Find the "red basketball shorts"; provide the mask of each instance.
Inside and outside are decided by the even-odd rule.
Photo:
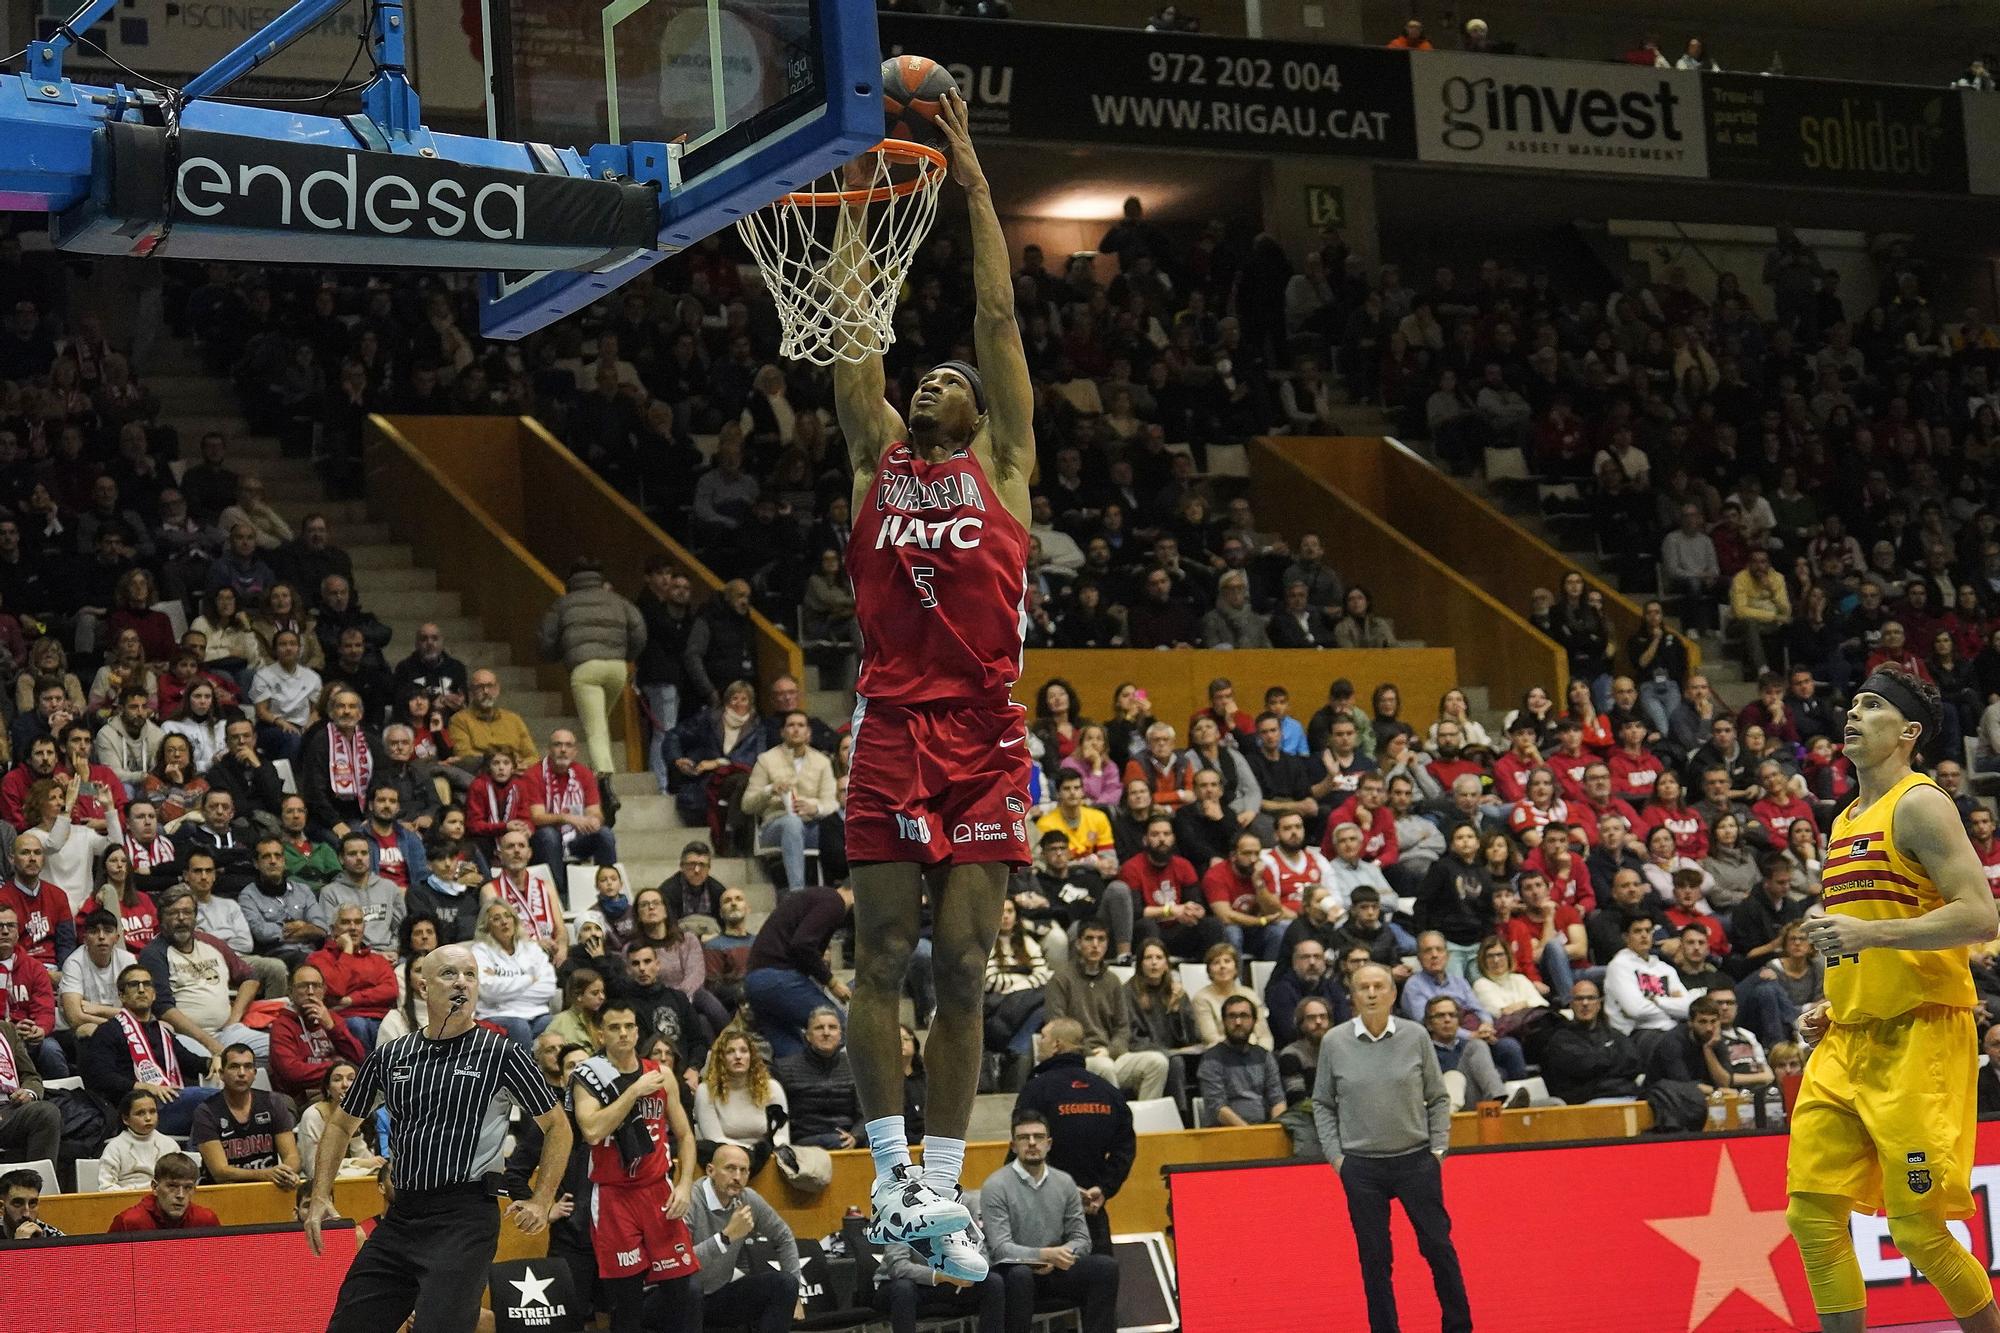
[[[847,854],[851,862],[914,862],[924,864],[994,862],[1025,866],[1031,859],[1028,788],[1031,759],[1026,748],[1025,712],[1016,706],[892,705],[861,699],[856,706],[846,819]]]
[[[600,1278],[627,1278],[643,1274],[649,1282],[681,1278],[700,1270],[687,1222],[667,1217],[670,1188],[664,1181],[641,1186],[592,1187],[591,1198],[591,1235]]]

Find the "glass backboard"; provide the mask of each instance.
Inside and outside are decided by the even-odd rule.
[[[801,120],[824,112],[828,76],[820,30],[821,0],[486,0],[493,49],[488,58],[492,128],[498,137],[580,147],[641,141],[682,142],[681,178],[690,184]]]
[[[595,145],[678,144],[662,200],[662,252],[685,247],[855,156],[882,137],[883,124],[874,0],[481,0],[490,132],[494,137],[590,152]],[[481,324],[489,336],[513,337],[584,304],[628,275],[494,275]]]

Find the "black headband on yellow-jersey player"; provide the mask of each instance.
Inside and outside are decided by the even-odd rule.
[[[1928,743],[1936,739],[1941,729],[1942,719],[1938,710],[1901,679],[1878,669],[1861,684],[1856,693],[1874,693],[1894,706],[1907,721],[1919,723],[1920,731],[1914,749],[1916,756],[1925,754]]]

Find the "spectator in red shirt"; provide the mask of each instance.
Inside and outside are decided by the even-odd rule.
[[[1240,745],[1247,745],[1254,736],[1254,721],[1250,715],[1237,706],[1233,684],[1227,677],[1217,677],[1208,684],[1209,707],[1190,715],[1188,731],[1192,736],[1194,722],[1204,717],[1213,718],[1221,728],[1225,738],[1234,736]]]
[[[1707,855],[1708,845],[1707,827],[1699,812],[1684,804],[1684,787],[1679,777],[1670,770],[1659,775],[1654,785],[1654,794],[1642,817],[1643,832],[1649,836],[1652,829],[1664,827],[1672,831],[1679,855],[1698,860]]]
[[[1535,856],[1548,878],[1550,892],[1555,901],[1575,909],[1579,916],[1587,914],[1598,906],[1593,884],[1583,858],[1577,855],[1567,827],[1552,824],[1544,833],[1542,843]],[[1524,864],[1525,870],[1532,861]]]
[[[1974,849],[1980,860],[1989,888],[1996,898],[2000,898],[2000,838],[1995,837],[1996,824],[1994,814],[1982,806],[1973,810],[1967,822]]]
[[[18,947],[26,957],[48,968],[57,968],[78,945],[73,915],[66,894],[57,886],[40,878],[46,855],[46,834],[34,828],[19,834],[13,845],[14,876],[0,884],[0,903],[15,908],[19,925]]]
[[[1793,746],[1803,744],[1796,720],[1786,702],[1786,678],[1774,671],[1765,671],[1758,678],[1758,699],[1747,705],[1739,712],[1736,719],[1739,732],[1746,733],[1751,725],[1761,726],[1767,736]]]
[[[1933,681],[1928,666],[1908,645],[1904,627],[1899,621],[1889,620],[1881,626],[1879,645],[1866,659],[1862,672],[1863,677],[1885,664],[1894,664],[1907,670],[1928,682]]]
[[[1575,968],[1588,966],[1588,943],[1581,913],[1573,907],[1555,900],[1547,876],[1541,872],[1523,870],[1516,880],[1521,899],[1521,918],[1536,928],[1541,947],[1536,958],[1543,978],[1551,986],[1551,1004],[1562,1005],[1569,999]]]
[[[1665,766],[1645,745],[1649,725],[1642,715],[1634,715],[1622,721],[1619,728],[1619,747],[1610,754],[1607,761],[1613,794],[1637,807],[1649,802]]]
[[[1449,791],[1458,776],[1470,775],[1480,779],[1483,787],[1491,776],[1483,763],[1474,756],[1489,753],[1483,749],[1468,750],[1464,748],[1464,729],[1456,720],[1444,719],[1435,724],[1435,741],[1433,757],[1426,771],[1444,790]]]
[[[1815,820],[1813,806],[1793,789],[1783,768],[1776,760],[1766,760],[1758,766],[1758,777],[1764,793],[1751,807],[1753,817],[1768,831],[1770,846],[1781,847],[1786,844],[1786,831],[1794,819]]]
[[[1528,778],[1525,797],[1513,803],[1507,814],[1507,828],[1518,839],[1531,829],[1544,830],[1553,823],[1568,824],[1569,814],[1567,803],[1556,797],[1556,780],[1554,774],[1545,768],[1536,770]]]
[[[1154,805],[1170,813],[1194,801],[1193,782],[1195,766],[1190,756],[1174,749],[1175,732],[1169,723],[1156,721],[1145,729],[1146,749],[1125,765],[1124,782],[1145,781],[1151,791]]]
[[[1434,49],[1425,34],[1425,26],[1421,20],[1413,17],[1405,21],[1403,32],[1386,44],[1388,49],[1419,51],[1430,51]]]
[[[184,1153],[175,1152],[163,1155],[155,1165],[152,1193],[140,1202],[116,1215],[107,1230],[111,1233],[220,1227],[220,1220],[214,1212],[193,1202],[199,1171],[195,1161]]]
[[[1262,849],[1260,837],[1247,829],[1236,834],[1229,857],[1214,862],[1203,876],[1201,886],[1210,916],[1220,922],[1228,942],[1253,957],[1274,961],[1280,956],[1284,924],[1281,913],[1259,913],[1257,899],[1257,868]]]
[[[1522,915],[1522,903],[1518,888],[1511,880],[1496,880],[1492,892],[1493,932],[1508,948],[1516,970],[1547,997],[1549,988],[1542,975],[1539,961],[1543,946],[1543,929]]]
[[[365,911],[359,903],[346,903],[338,908],[326,944],[307,959],[307,965],[318,971],[325,982],[325,1007],[344,1020],[363,1046],[372,1049],[381,1020],[399,999],[394,968],[388,958],[372,949],[365,941]]]
[[[1362,830],[1364,837],[1360,858],[1386,868],[1395,864],[1399,858],[1399,843],[1395,828],[1395,812],[1386,804],[1386,785],[1380,773],[1369,773],[1362,776],[1355,795],[1335,809],[1329,818],[1322,842],[1322,854],[1332,857],[1334,831],[1343,823],[1353,823]]]
[[[335,1063],[344,1058],[358,1064],[366,1058],[366,1050],[344,1019],[326,1006],[327,987],[323,974],[309,962],[302,962],[290,972],[288,1007],[274,1016],[268,1029],[270,1040],[269,1074],[272,1087],[304,1105],[318,1092]]]
[[[47,968],[20,949],[20,913],[12,903],[0,898],[0,1019],[12,1022],[23,1044],[45,1077],[66,1077],[70,1071],[62,1051],[53,1036],[56,1012],[54,993]]]
[[[1703,895],[1703,872],[1693,868],[1681,868],[1672,875],[1673,904],[1663,913],[1672,937],[1677,937],[1680,931],[1690,926],[1700,925],[1707,934],[1710,955],[1719,958],[1727,955],[1731,948],[1722,920],[1707,909]]]
[[[1535,770],[1546,767],[1537,742],[1538,724],[1524,711],[1517,715],[1509,731],[1510,748],[1494,764],[1494,786],[1500,799],[1510,804],[1526,798],[1528,779]]]
[[[1191,863],[1175,853],[1174,823],[1170,816],[1156,812],[1146,821],[1142,851],[1122,864],[1117,877],[1132,889],[1139,901],[1141,920],[1135,932],[1135,945],[1147,938],[1159,938],[1171,954],[1181,961],[1201,961],[1212,946],[1225,940],[1221,922],[1206,911],[1197,873]]]
[[[1612,794],[1612,777],[1610,767],[1602,761],[1594,761],[1585,772],[1582,797],[1570,799],[1570,813],[1575,824],[1582,829],[1586,846],[1595,846],[1600,840],[1598,825],[1602,819],[1613,816],[1624,819],[1627,830],[1640,826],[1638,814],[1631,804]]]
[[[1557,747],[1548,757],[1546,765],[1557,778],[1559,790],[1566,799],[1574,800],[1584,795],[1584,779],[1591,765],[1601,762],[1596,754],[1585,747],[1583,724],[1573,716],[1565,715],[1557,721],[1558,739]]]

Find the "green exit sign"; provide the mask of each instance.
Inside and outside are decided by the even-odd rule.
[[[1308,225],[1315,227],[1338,227],[1346,224],[1343,188],[1339,186],[1310,184],[1305,187],[1306,213]]]

